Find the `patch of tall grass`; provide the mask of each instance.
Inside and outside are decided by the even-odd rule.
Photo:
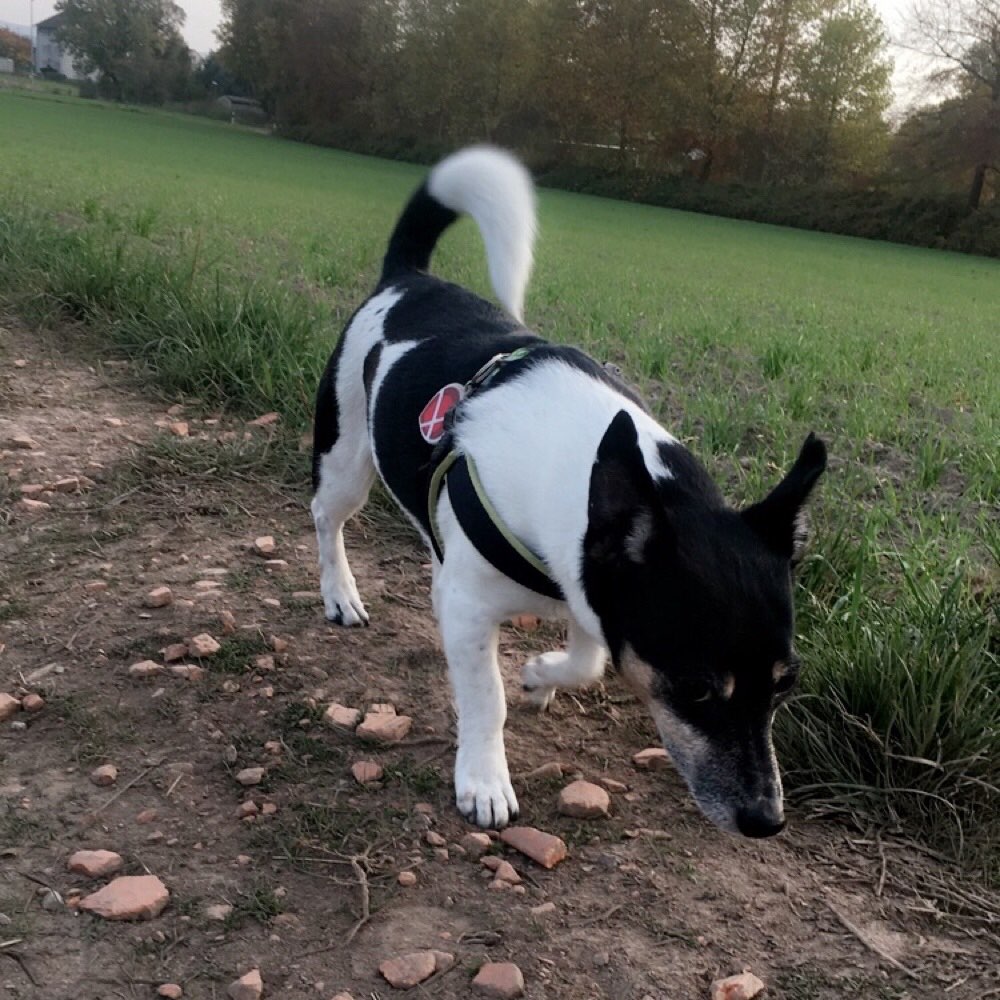
[[[777,737],[793,796],[874,819],[913,839],[920,839],[996,878],[1000,875],[1000,649],[994,589],[972,585],[963,559],[947,566],[928,551],[903,553],[881,545],[878,530],[868,526],[854,535],[845,523],[820,539],[800,571],[799,649],[805,663],[801,692],[778,718]],[[993,559],[999,554],[993,529]]]
[[[0,289],[17,309],[38,318],[53,317],[78,322],[99,330],[108,347],[144,365],[165,390],[184,392],[244,414],[279,408],[296,426],[308,422],[313,394],[324,361],[321,338],[327,347],[333,339],[330,320],[312,298],[264,281],[252,282],[199,262],[198,248],[173,252],[127,233],[56,226],[42,214],[24,211],[0,213]]]

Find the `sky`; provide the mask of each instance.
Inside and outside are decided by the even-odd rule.
[[[219,0],[180,0],[179,5],[187,13],[183,33],[189,46],[197,52],[204,54],[218,46],[213,32],[221,17],[221,5]],[[30,24],[30,0],[0,0],[0,21],[23,25]],[[36,24],[55,13],[55,0],[34,0],[34,20]]]
[[[218,46],[214,31],[221,17],[221,0],[176,0],[186,13],[183,35],[193,51],[204,54]],[[922,93],[917,82],[921,60],[895,43],[890,49],[896,65],[893,82],[896,98],[894,106],[898,109],[904,107]],[[882,17],[894,42],[898,41],[901,35],[906,13],[912,4],[912,0],[873,0]],[[0,21],[29,25],[31,0],[0,0]],[[53,15],[55,6],[55,0],[33,0],[35,23]]]

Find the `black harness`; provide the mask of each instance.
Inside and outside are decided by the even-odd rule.
[[[436,512],[441,491],[446,482],[452,508],[462,529],[477,551],[501,573],[528,589],[555,600],[566,600],[562,590],[552,578],[543,560],[514,535],[493,506],[483,488],[473,458],[447,446],[456,413],[464,401],[491,381],[504,365],[521,360],[531,352],[532,348],[527,347],[493,357],[465,384],[463,399],[448,412],[446,419],[446,435],[431,461],[436,463],[431,479],[428,495],[428,510],[432,545],[439,562],[444,560],[443,542],[437,521]]]

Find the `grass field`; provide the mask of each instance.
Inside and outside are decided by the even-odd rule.
[[[538,265],[526,306],[528,323],[552,339],[573,342],[619,364],[651,399],[661,418],[705,459],[735,503],[755,498],[778,477],[809,429],[827,438],[833,461],[814,511],[815,543],[800,576],[800,648],[808,665],[803,696],[783,715],[780,733],[791,785],[838,808],[901,826],[996,873],[1000,830],[1000,710],[996,610],[1000,485],[1000,261],[769,227],[547,191],[541,193]],[[10,309],[35,320],[77,319],[101,331],[111,351],[143,360],[160,384],[244,411],[282,410],[295,429],[306,421],[316,380],[341,324],[374,283],[390,227],[421,169],[287,142],[204,120],[38,93],[0,91],[0,295]],[[479,238],[467,222],[447,235],[434,261],[436,272],[489,293]]]

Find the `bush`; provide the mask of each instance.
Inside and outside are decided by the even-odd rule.
[[[990,205],[970,214],[962,196],[905,196],[877,188],[855,191],[814,187],[790,188],[762,187],[735,183],[703,184],[687,177],[639,173],[619,174],[577,165],[564,165],[544,171],[538,180],[545,186],[701,213],[853,236],[1000,257],[1000,205]]]

